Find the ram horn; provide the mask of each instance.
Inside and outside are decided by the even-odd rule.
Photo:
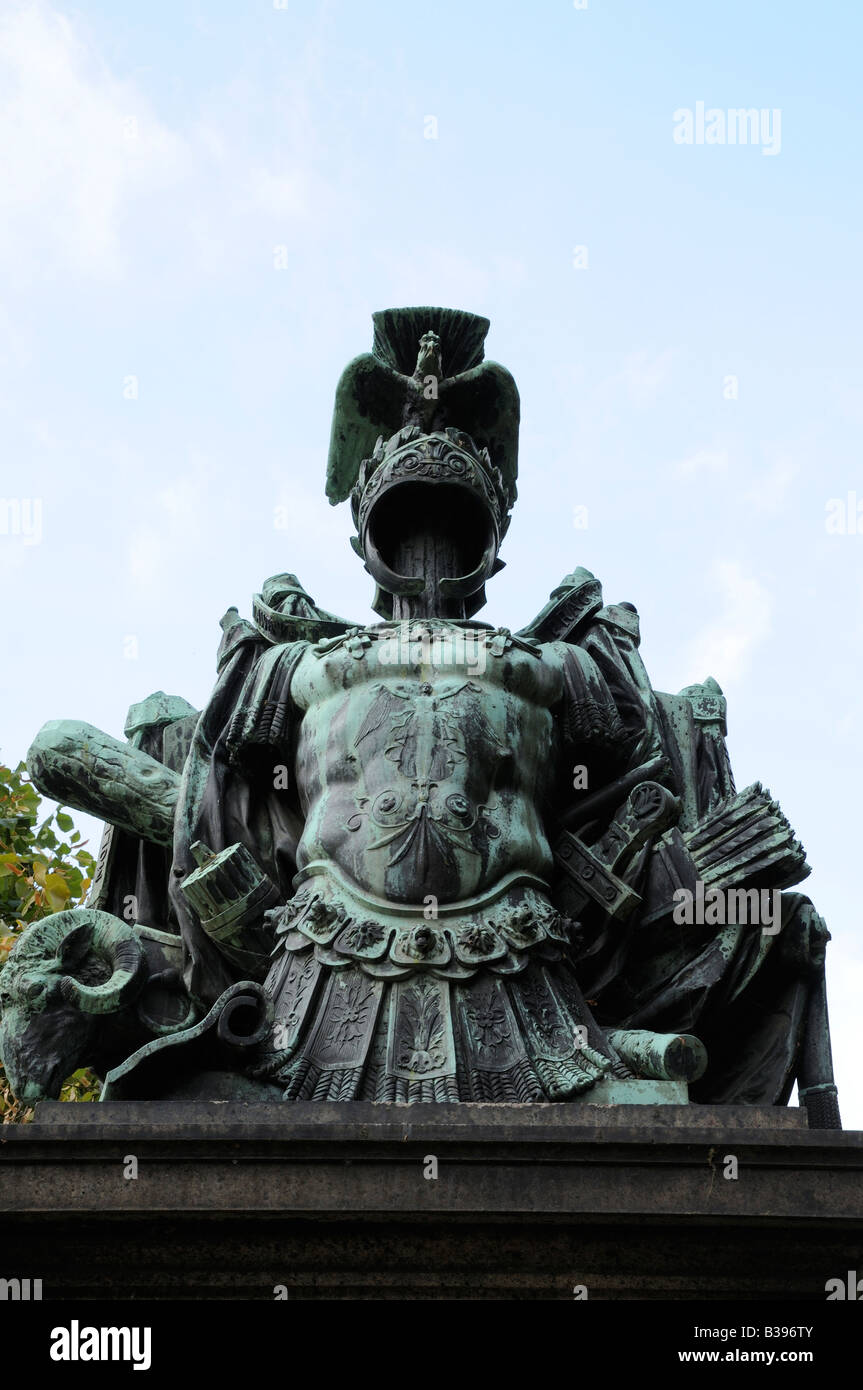
[[[74,975],[67,974],[62,977],[60,987],[64,997],[86,1014],[107,1014],[119,1010],[139,993],[146,979],[147,967],[144,951],[131,926],[108,913],[94,909],[74,909],[60,915],[68,918],[68,935],[84,926],[92,931],[91,955],[106,961],[112,972],[109,978],[98,984],[86,983]],[[57,955],[63,956],[62,942]]]

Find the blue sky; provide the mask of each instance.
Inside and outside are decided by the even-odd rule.
[[[850,4],[549,3],[319,3],[23,4],[7,0],[0,14],[0,498],[41,507],[40,534],[24,535],[8,506],[0,515],[6,661],[0,673],[0,757],[15,762],[46,718],[80,717],[120,735],[128,705],[160,687],[200,705],[212,686],[219,617],[230,604],[245,612],[266,575],[292,569],[324,608],[370,620],[371,585],[348,546],[349,516],[322,496],[333,392],[343,365],[371,345],[371,311],[399,304],[440,303],[489,316],[488,353],[515,373],[522,399],[519,500],[484,617],[516,628],[531,619],[563,574],[582,563],[602,580],[608,601],[632,600],[642,614],[643,654],[656,687],[672,691],[712,673],[729,696],[729,740],[738,786],[761,779],[781,801],[815,867],[806,887],[832,928],[828,979],[845,1125],[863,1128],[863,1084],[856,1071],[863,961],[857,906],[863,615],[863,530],[827,531],[827,502],[862,494],[863,354],[861,347],[860,9]],[[779,146],[675,143],[674,113],[698,104],[724,112],[741,107],[780,113]]]

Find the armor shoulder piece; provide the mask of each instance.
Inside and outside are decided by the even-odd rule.
[[[547,603],[536,617],[515,635],[540,642],[565,641],[574,642],[586,621],[596,616],[602,609],[603,604],[601,584],[590,571],[580,567],[564,578],[552,592]]]

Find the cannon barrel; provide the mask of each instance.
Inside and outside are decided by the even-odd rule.
[[[37,788],[45,795],[63,804],[84,811],[150,842],[167,846],[172,844],[174,817],[180,785],[180,775],[133,745],[121,741],[85,722],[58,720],[45,723],[29,749],[26,760],[28,771]]]
[[[609,1032],[609,1040],[624,1062],[641,1077],[658,1080],[683,1080],[690,1082],[697,1080],[704,1074],[707,1066],[707,1053],[703,1044],[695,1036],[680,1034],[661,1034],[646,1030],[617,1030]]]

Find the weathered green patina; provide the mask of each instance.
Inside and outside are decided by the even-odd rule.
[[[293,574],[274,576],[254,599],[251,622],[232,609],[223,618],[216,688],[201,714],[159,693],[130,712],[126,746],[84,725],[49,724],[31,749],[30,768],[39,788],[110,822],[89,911],[95,921],[134,901],[135,924],[117,922],[131,966],[96,1046],[91,1029],[74,1028],[76,1061],[111,1063],[106,1099],[184,1095],[388,1102],[639,1100],[681,1099],[718,1103],[786,1104],[796,1079],[813,1125],[838,1126],[824,988],[825,923],[802,895],[784,891],[809,873],[801,847],[775,801],[757,784],[737,794],[725,745],[725,698],[713,679],[670,696],[654,691],[639,655],[639,617],[630,603],[605,605],[598,580],[582,568],[566,576],[536,619],[518,633],[477,622],[516,495],[519,395],[506,369],[482,360],[488,321],[459,311],[425,308],[375,314],[374,350],[349,365],[337,388],[327,482],[331,502],[351,499],[356,550],[376,584],[377,625],[355,626],[317,607]],[[56,1093],[56,1070],[39,1061],[51,1009],[84,1007],[74,985],[108,969],[105,945],[59,946],[33,932],[13,952],[0,1037],[0,1052],[28,1095]],[[183,976],[153,953],[162,936],[182,953]]]

